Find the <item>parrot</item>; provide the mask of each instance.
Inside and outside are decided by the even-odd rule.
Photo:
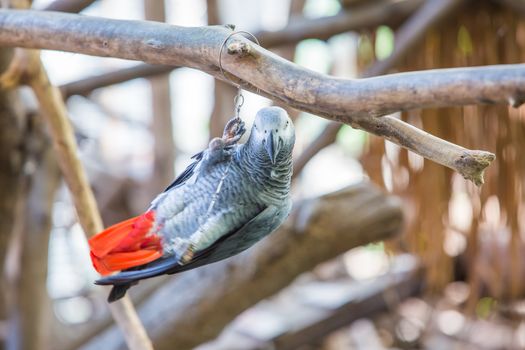
[[[285,110],[279,107],[273,106],[260,109],[256,114],[249,137],[245,143],[238,142],[246,131],[245,124],[237,115],[226,124],[222,137],[213,138],[206,149],[192,157],[193,161],[167,188],[152,201],[149,207],[143,214],[113,225],[89,239],[90,257],[95,270],[102,276],[95,284],[113,286],[108,298],[109,303],[124,297],[128,289],[142,280],[165,274],[175,274],[225,259],[244,251],[278,228],[289,215],[291,208],[292,153],[295,141],[295,131],[293,123]]]

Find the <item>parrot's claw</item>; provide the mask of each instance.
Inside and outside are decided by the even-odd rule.
[[[192,241],[183,240],[179,238],[176,238],[171,240],[171,245],[168,249],[174,256],[178,261],[180,265],[184,265],[192,260],[196,251],[196,246]]]
[[[195,245],[192,243],[190,243],[183,254],[180,259],[180,261],[182,265],[186,264],[192,260],[194,256],[196,249]]]
[[[238,142],[243,135],[246,131],[245,124],[238,116],[229,120],[224,129],[222,138],[226,146],[230,146]]]

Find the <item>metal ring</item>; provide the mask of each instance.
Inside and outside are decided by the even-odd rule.
[[[225,46],[227,42],[233,35],[243,33],[248,35],[252,37],[257,45],[261,45],[260,44],[257,38],[251,33],[247,31],[235,31],[231,33],[224,39],[224,40],[221,45],[219,53],[219,60],[218,58],[219,67],[220,71],[224,78],[238,88],[241,88],[240,84],[234,83],[231,79],[226,76],[224,70],[222,66],[222,53]],[[244,102],[244,97],[243,100]]]
[[[237,108],[241,108],[243,105],[245,100],[243,95],[239,93],[234,98],[234,104]]]

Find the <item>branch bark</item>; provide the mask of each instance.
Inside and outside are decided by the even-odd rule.
[[[457,9],[464,1],[462,0],[429,0],[420,8],[396,31],[395,38],[395,46],[391,55],[385,59],[376,62],[361,75],[364,77],[370,77],[385,74],[396,65],[423,39],[428,30]],[[323,149],[334,142],[342,124],[334,123],[329,123],[321,133],[303,152],[294,163],[294,177],[298,176],[310,159]]]
[[[402,215],[399,201],[369,184],[360,184],[314,199],[297,203],[292,214],[286,223],[274,233],[248,251],[227,260],[181,274],[163,286],[149,299],[141,305],[139,313],[155,344],[155,349],[188,349],[217,336],[224,326],[241,312],[262,299],[273,295],[291,282],[300,274],[311,269],[320,263],[336,256],[356,246],[391,237],[399,231],[402,225]],[[119,349],[123,346],[115,329],[109,329],[81,349]]]
[[[418,108],[438,107],[485,103],[509,103],[517,108],[525,99],[525,68],[523,64],[435,70],[397,74],[358,80],[338,79],[308,70],[283,59],[240,36],[230,39],[222,59],[223,69],[236,76],[244,88],[288,104],[293,107],[385,137],[387,132],[395,132],[390,137],[401,145],[417,153],[422,148],[431,150],[422,155],[451,168],[478,184],[482,183],[482,170],[495,157],[492,153],[478,151],[471,151],[459,146],[451,147],[447,142],[437,138],[420,138],[425,144],[415,148],[413,144],[413,135],[403,135],[409,125],[379,120],[382,115]],[[61,50],[94,55],[143,60],[150,63],[184,66],[199,69],[220,79],[224,79],[218,67],[218,54],[222,43],[231,32],[226,27],[208,27],[188,28],[150,22],[114,20],[67,14],[29,11],[1,10],[0,15],[0,44],[4,45]],[[441,146],[446,146],[452,153],[444,153]],[[463,171],[465,166],[470,167],[468,172]],[[243,48],[242,53],[236,48]]]
[[[28,84],[34,92],[38,100],[41,112],[49,126],[54,147],[59,165],[72,196],[80,223],[86,235],[90,236],[102,230],[103,226],[93,193],[90,187],[83,167],[77,155],[78,152],[72,126],[67,116],[67,111],[59,90],[50,83],[46,72],[40,60],[39,53],[35,51],[18,49],[16,55],[7,71],[0,78],[0,82],[6,87],[11,87],[23,83]],[[128,345],[132,350],[152,349],[151,342],[148,338],[128,297],[120,302],[109,305],[113,316],[123,332]]]

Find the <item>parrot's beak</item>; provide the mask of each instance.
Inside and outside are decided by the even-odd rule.
[[[272,164],[275,164],[276,159],[279,153],[281,146],[280,142],[279,141],[279,137],[274,136],[274,135],[273,131],[270,131],[267,136],[265,144],[265,148],[268,154]]]

